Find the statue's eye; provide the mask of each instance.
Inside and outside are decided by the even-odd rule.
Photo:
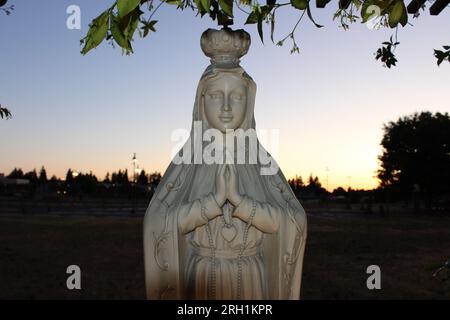
[[[237,93],[231,95],[231,97],[232,99],[237,100],[242,100],[244,97],[244,95],[240,94],[235,94]]]
[[[208,94],[211,100],[212,99],[220,99],[221,97],[222,96],[218,93],[212,93]]]

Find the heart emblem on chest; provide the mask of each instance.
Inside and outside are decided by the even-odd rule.
[[[221,233],[224,239],[228,242],[232,242],[235,238],[237,234],[237,230],[235,226],[233,225],[229,226],[223,226],[221,230]]]

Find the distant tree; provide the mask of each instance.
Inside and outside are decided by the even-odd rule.
[[[27,172],[24,176],[24,178],[29,180],[31,184],[35,185],[37,183],[38,179],[37,173],[35,168],[33,171]]]
[[[69,168],[66,174],[66,176],[65,181],[66,185],[72,185],[74,182],[73,171]]]
[[[339,188],[335,188],[332,193],[333,195],[337,196],[346,195],[347,193],[343,187],[337,187]]]
[[[108,171],[103,181],[103,183],[109,183],[107,184],[111,183],[110,177],[110,173]]]
[[[296,174],[295,178],[288,180],[288,183],[293,191],[297,198],[301,198],[301,194],[305,186],[303,180],[301,176],[297,176]]]
[[[111,176],[111,182],[114,184],[122,184],[123,179],[123,175],[120,169],[118,172],[113,172]]]
[[[49,181],[55,183],[53,182],[57,182],[60,180],[55,176],[57,175],[52,175],[52,176]]]
[[[288,180],[289,185],[290,183],[291,188],[296,190],[301,188],[304,187],[304,183],[302,177],[296,175],[295,178]]]
[[[59,191],[60,179],[57,178],[56,175],[52,175],[48,182],[48,189],[46,189],[52,193],[56,193],[55,192]]]
[[[24,174],[22,170],[23,169],[14,168],[11,173],[7,176],[7,178],[14,179],[19,179],[24,178]]]
[[[311,174],[308,179],[308,183],[303,189],[309,194],[313,194],[319,197],[324,196],[328,193],[322,186],[320,182],[318,177]]]
[[[98,181],[97,177],[91,172],[88,174],[79,173],[74,179],[75,182],[83,193],[90,194],[94,193],[96,189]]]
[[[97,183],[98,181],[98,179],[92,171],[90,171],[89,175],[88,175],[91,180]]]
[[[151,174],[150,173],[148,181],[149,181],[150,186],[151,184],[154,188],[155,187],[160,183],[161,178],[161,174],[159,172],[155,172]]]
[[[377,174],[381,187],[390,187],[401,192],[406,195],[410,195],[413,191],[426,193],[429,204],[434,194],[450,191],[450,118],[448,113],[440,113],[423,112],[401,117],[396,122],[390,122],[383,127],[384,133],[381,143],[383,149],[379,159],[381,164]]]
[[[310,188],[316,189],[320,189],[321,188],[321,184],[318,177],[313,177],[312,173],[309,177],[308,181],[308,185],[306,185]]]
[[[38,179],[39,183],[47,183],[48,179],[47,178],[47,174],[45,169],[44,166],[42,166],[39,174],[39,178]]]
[[[118,173],[114,172],[112,172],[111,177],[111,183],[113,184],[117,184],[118,182]]]
[[[137,179],[137,184],[144,185],[148,185],[148,178],[146,173],[145,170],[142,170],[139,175]]]
[[[124,185],[128,185],[129,183],[128,175],[128,171],[126,170],[123,171],[119,170],[118,169],[118,173],[114,172],[111,174],[111,183],[115,184]]]
[[[128,175],[128,171],[126,168],[124,172],[123,171],[122,180],[122,184],[126,185],[130,184],[129,178]]]

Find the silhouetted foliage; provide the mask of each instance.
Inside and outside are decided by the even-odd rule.
[[[295,193],[296,190],[300,190],[303,186],[304,188],[304,184],[301,176],[297,176],[296,174],[295,178],[288,180],[288,182]]]
[[[74,184],[74,182],[73,171],[69,168],[66,174],[66,176],[65,180],[66,186],[70,186]]]
[[[44,166],[42,166],[39,174],[38,182],[42,184],[48,183],[47,182],[47,174],[45,169]]]
[[[12,115],[10,111],[6,108],[2,107],[0,103],[0,117],[1,119],[5,118],[8,119],[12,117]]]
[[[97,177],[91,172],[88,174],[79,173],[74,179],[74,183],[79,186],[79,188],[83,193],[90,194],[95,192],[96,190],[97,185],[98,181]]]
[[[347,194],[347,190],[346,192],[343,187],[338,187],[333,190],[332,194],[336,196],[345,196]]]
[[[323,198],[329,193],[322,187],[318,177],[311,174],[309,177],[307,186],[305,185],[301,176],[296,176],[295,178],[288,180],[290,186],[297,198],[305,200],[309,198],[314,199]]]
[[[255,25],[260,38],[264,44],[264,30],[270,27],[270,40],[278,46],[282,46],[287,41],[292,41],[291,53],[301,53],[296,41],[296,34],[297,28],[303,18],[308,18],[315,27],[320,28],[324,26],[317,23],[313,17],[313,9],[315,1],[305,0],[294,0],[279,2],[271,0],[267,2],[243,0],[236,1],[230,0],[170,0],[162,1],[157,5],[151,0],[117,0],[111,4],[90,23],[88,33],[80,42],[83,47],[80,53],[84,55],[101,44],[105,40],[114,47],[120,47],[126,55],[133,53],[132,43],[137,37],[137,33],[142,39],[156,31],[155,26],[157,22],[155,14],[163,4],[168,5],[174,5],[178,10],[190,9],[200,17],[208,17],[222,25],[228,26],[234,23],[234,11],[238,9],[246,14],[244,25]],[[351,24],[358,22],[367,23],[370,29],[390,28],[395,29],[395,42],[384,42],[382,47],[376,52],[376,58],[381,60],[386,67],[395,66],[397,60],[394,54],[394,49],[398,45],[397,36],[400,26],[405,27],[412,24],[407,21],[412,18],[418,18],[428,4],[422,2],[418,3],[415,9],[408,11],[404,0],[347,0],[338,2],[338,10],[334,13],[333,17],[344,30],[348,30]],[[290,32],[286,32],[286,36],[276,40],[275,28],[279,20],[274,17],[279,10],[290,11],[299,17]],[[435,56],[438,61],[438,65],[444,60],[450,61],[450,54],[439,50],[435,50]],[[324,7],[330,1],[321,1],[321,6],[316,3],[316,7]]]
[[[24,174],[22,170],[23,169],[20,169],[14,168],[12,171],[7,177],[11,179],[20,179],[24,178]]]
[[[7,0],[0,0],[0,12],[2,12],[6,14],[6,15],[10,15],[14,9],[15,8],[14,5],[7,6]]]
[[[381,144],[383,151],[379,159],[382,167],[377,171],[381,187],[387,187],[395,192],[399,192],[406,198],[414,192],[425,194],[429,203],[434,195],[450,191],[450,118],[448,113],[440,113],[422,112],[399,118],[397,121],[384,125],[384,134]]]
[[[159,172],[155,172],[149,175],[149,184],[155,186],[159,184],[161,179],[161,174]]]
[[[116,172],[113,172],[111,175],[111,183],[114,184],[123,185],[127,185],[131,182],[129,182],[128,173],[127,169],[123,171],[119,170],[116,174]]]
[[[24,178],[29,180],[32,185],[36,185],[38,180],[38,178],[37,173],[35,168],[33,171],[27,172],[24,176]]]
[[[146,174],[145,170],[142,170],[139,175],[137,179],[137,184],[145,186],[149,185],[148,184],[148,178]]]

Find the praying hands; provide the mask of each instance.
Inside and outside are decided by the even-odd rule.
[[[235,166],[231,165],[223,164],[218,169],[216,173],[216,178],[215,182],[216,190],[214,197],[219,207],[223,206],[226,200],[230,201],[231,204],[236,207],[239,205],[242,200],[242,197],[239,192],[239,184],[237,170]]]

